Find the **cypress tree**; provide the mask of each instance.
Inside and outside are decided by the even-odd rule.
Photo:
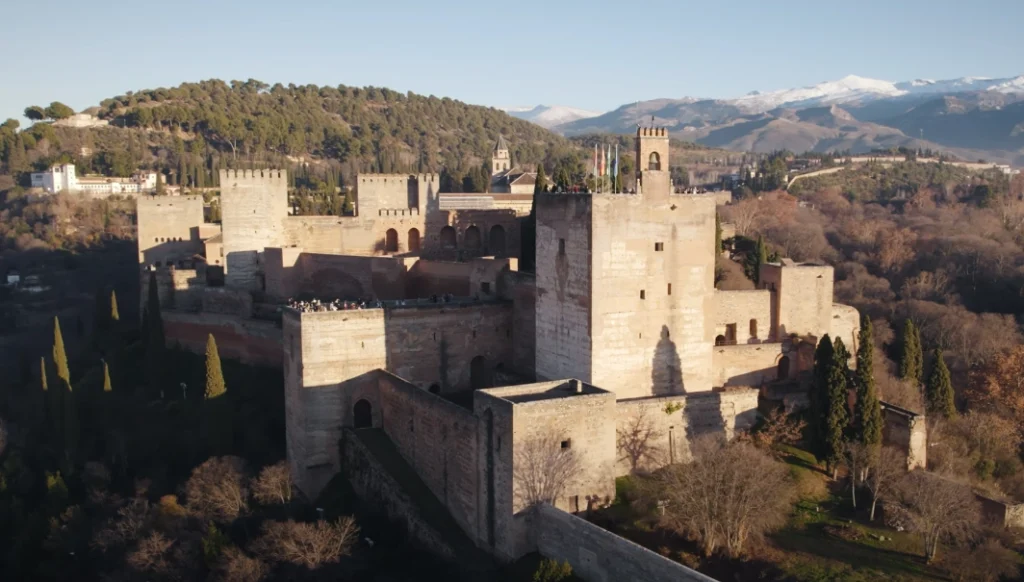
[[[923,357],[922,357],[919,333],[912,320],[908,318],[905,322],[902,332],[900,345],[899,374],[901,379],[917,384],[921,383]]]
[[[954,394],[948,369],[944,361],[942,351],[936,347],[933,351],[933,367],[928,377],[925,390],[927,413],[940,415],[947,419],[951,419],[957,415],[954,400]]]
[[[52,392],[54,396],[53,407],[56,414],[54,418],[55,423],[59,422],[59,430],[66,455],[73,456],[77,443],[78,427],[77,408],[70,380],[70,373],[58,317],[54,317],[54,334],[53,357],[58,380],[57,385]]]
[[[720,256],[722,252],[723,248],[722,243],[722,230],[720,217],[716,211],[715,222],[715,249],[716,257]]]
[[[824,420],[827,414],[829,370],[834,358],[834,350],[832,342],[828,334],[824,334],[815,351],[814,360],[814,381],[809,395],[810,421],[813,438],[813,449],[822,454],[825,434]]]
[[[205,434],[211,455],[222,455],[231,453],[233,431],[231,413],[231,406],[222,371],[221,363],[214,336],[211,333],[208,337],[206,352],[206,379],[204,409]]]
[[[58,378],[69,384],[70,384],[70,373],[61,330],[58,317],[54,316],[54,339],[52,355]]]
[[[859,347],[856,359],[857,363],[855,378],[857,397],[855,412],[858,436],[861,443],[868,446],[876,446],[881,444],[883,423],[879,399],[873,376],[873,330],[870,318],[866,314],[861,316],[861,324],[858,340]]]
[[[45,357],[40,357],[40,369],[41,387],[43,392],[48,392],[48,382],[47,377]]]
[[[114,290],[111,290],[110,299],[110,318],[112,322],[119,322],[119,314],[116,293]]]
[[[833,361],[828,371],[827,386],[827,405],[826,426],[824,442],[825,456],[826,463],[835,476],[835,471],[842,462],[846,436],[849,422],[848,401],[848,361],[849,353],[845,348],[841,338],[837,338],[834,344]]]

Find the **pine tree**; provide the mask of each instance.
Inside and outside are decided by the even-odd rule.
[[[813,449],[823,455],[824,450],[823,446],[826,432],[824,420],[827,414],[828,394],[828,385],[829,371],[834,358],[834,350],[832,342],[828,334],[824,334],[815,351],[814,360],[814,381],[809,395],[810,421],[813,438]]]
[[[205,432],[210,455],[222,455],[231,453],[233,429],[231,414],[231,406],[222,371],[221,363],[214,336],[211,333],[208,337],[206,352],[206,381],[203,420],[204,418]]]
[[[857,398],[855,413],[858,436],[861,443],[870,446],[876,446],[881,445],[883,422],[878,394],[873,375],[873,328],[870,318],[866,315],[862,315],[860,331],[858,337],[857,369],[855,375]]]
[[[824,441],[825,459],[834,476],[836,470],[842,461],[849,421],[848,402],[848,360],[849,354],[840,337],[834,342],[833,361],[828,371],[827,388],[826,426]]]
[[[116,295],[116,291],[111,290],[110,299],[110,318],[112,322],[119,322],[119,315],[117,299]]]
[[[715,249],[716,257],[721,256],[723,248],[722,243],[722,230],[720,217],[716,211],[715,222]]]
[[[933,351],[933,366],[927,380],[925,393],[927,413],[933,415],[940,415],[947,419],[951,419],[957,415],[954,400],[954,394],[948,369],[944,361],[942,351],[937,347]]]
[[[106,394],[112,392],[112,385],[110,377],[109,369],[107,361],[103,361],[104,382],[103,386],[103,390]]]
[[[915,384],[920,384],[922,376],[923,355],[922,357],[919,333],[912,320],[908,318],[905,322],[900,341],[899,375],[902,380],[909,381]]]

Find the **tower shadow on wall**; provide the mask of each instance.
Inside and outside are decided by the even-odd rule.
[[[675,344],[670,338],[670,333],[667,326],[663,325],[660,338],[655,350],[654,358],[652,362],[652,394],[659,396],[685,393],[681,369],[681,361]]]

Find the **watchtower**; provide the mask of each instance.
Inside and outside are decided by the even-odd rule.
[[[287,216],[287,173],[283,170],[232,170],[220,170],[223,245],[226,267],[226,285],[255,291],[261,287],[262,270],[260,257],[265,247],[284,247],[286,240],[284,221]]]
[[[669,138],[667,129],[653,127],[647,128],[639,127],[636,133],[635,150],[637,169],[637,192],[649,198],[659,198],[666,197],[671,191],[671,184],[669,166]]]

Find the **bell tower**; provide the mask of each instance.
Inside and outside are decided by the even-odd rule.
[[[649,198],[667,197],[671,192],[671,185],[669,165],[669,136],[666,128],[645,127],[638,127],[636,137],[635,150],[637,169],[637,192]]]
[[[509,148],[507,143],[503,136],[499,135],[499,137],[492,154],[492,175],[496,175],[507,170],[511,169],[511,160]]]

